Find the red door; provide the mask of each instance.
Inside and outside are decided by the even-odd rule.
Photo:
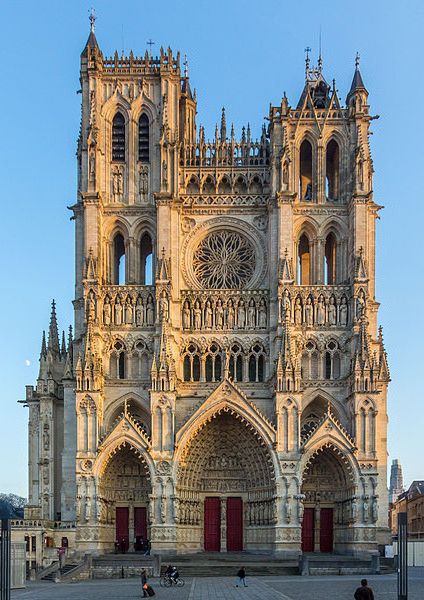
[[[129,546],[129,507],[116,507],[116,540],[118,544],[121,551],[127,551]]]
[[[220,498],[216,497],[205,497],[204,512],[204,547],[205,551],[213,551],[220,552],[220,527],[221,523],[220,512]]]
[[[147,539],[147,513],[145,507],[134,507],[134,527],[135,549],[137,551],[143,550],[143,544]]]
[[[333,552],[333,508],[321,508],[320,513],[320,552]]]
[[[238,497],[229,497],[227,500],[227,551],[239,551],[243,550],[243,505],[242,498]]]
[[[315,508],[305,508],[303,517],[302,526],[302,552],[314,552],[314,516]]]

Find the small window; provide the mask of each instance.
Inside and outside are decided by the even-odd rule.
[[[125,162],[125,120],[122,114],[119,111],[115,116],[113,120],[112,127],[112,161],[117,162]]]

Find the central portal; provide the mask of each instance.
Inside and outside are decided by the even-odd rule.
[[[263,549],[272,549],[273,539],[273,525],[275,521],[275,478],[269,450],[254,429],[239,418],[235,410],[230,413],[224,410],[210,419],[186,447],[179,466],[177,487],[178,503],[177,521],[181,538],[191,550],[217,552]]]

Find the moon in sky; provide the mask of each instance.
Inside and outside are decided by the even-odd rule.
[[[30,360],[26,359],[25,361],[25,365],[28,367],[29,367],[31,363]]]

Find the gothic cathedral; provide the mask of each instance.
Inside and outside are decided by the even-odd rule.
[[[131,550],[148,537],[154,552],[255,551],[297,554],[302,551],[351,553],[375,550],[387,540],[387,391],[389,373],[375,294],[375,225],[380,207],[373,200],[373,165],[370,152],[368,95],[357,64],[344,108],[334,87],[325,82],[321,58],[313,68],[307,55],[305,84],[297,104],[291,107],[285,94],[279,106],[271,106],[259,141],[252,138],[249,126],[237,138],[224,113],[211,141],[196,123],[196,95],[191,88],[187,67],[180,69],[180,56],[161,49],[159,56],[104,57],[92,29],[81,57],[82,117],[78,146],[78,194],[73,209],[76,239],[75,332],[60,342],[54,305],[47,339],[43,338],[37,387],[28,386],[26,402],[29,408],[29,498],[25,517],[41,523],[44,530],[66,531],[71,546],[80,553],[110,553],[117,541]]]

